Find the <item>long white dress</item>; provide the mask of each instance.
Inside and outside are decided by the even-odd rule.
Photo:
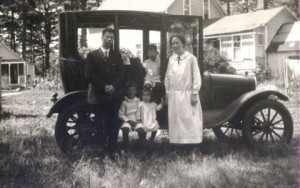
[[[184,52],[180,57],[176,54],[174,54],[170,57],[164,83],[165,83],[166,92],[168,96],[168,106],[169,128],[170,143],[189,144],[198,143],[202,142],[203,125],[202,110],[200,102],[199,97],[196,105],[194,106],[191,105],[191,98],[193,93],[198,95],[202,82],[200,72],[197,60],[195,56],[188,52]]]

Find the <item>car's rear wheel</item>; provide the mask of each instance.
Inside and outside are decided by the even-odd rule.
[[[220,126],[213,128],[213,131],[219,141],[224,142],[238,142],[242,141],[242,139],[241,120],[237,119],[233,119],[227,122],[226,122]]]
[[[247,144],[251,147],[257,148],[258,149],[273,148],[279,145],[284,145],[289,143],[292,137],[293,131],[293,123],[292,118],[289,112],[284,105],[277,101],[268,99],[269,100],[263,100],[256,103],[249,108],[244,115],[243,120],[243,136]]]

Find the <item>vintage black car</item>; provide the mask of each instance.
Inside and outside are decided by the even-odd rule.
[[[101,113],[86,103],[87,89],[84,72],[85,64],[84,52],[78,45],[80,31],[84,29],[95,38],[88,39],[94,42],[94,48],[100,47],[101,30],[107,27],[114,27],[115,37],[114,49],[127,49],[132,50],[134,55],[142,61],[146,58],[145,47],[151,43],[156,43],[159,47],[159,51],[161,63],[161,73],[163,78],[167,67],[168,57],[171,52],[168,40],[174,32],[184,32],[188,42],[187,49],[198,58],[203,82],[200,95],[203,111],[205,129],[212,129],[219,140],[236,142],[242,139],[251,147],[260,148],[271,148],[289,143],[293,133],[293,120],[288,110],[279,100],[287,101],[288,97],[274,90],[256,90],[255,79],[241,75],[215,74],[204,73],[202,61],[203,51],[203,40],[202,17],[196,16],[189,16],[169,15],[160,13],[113,11],[88,11],[84,12],[64,12],[59,15],[60,41],[60,60],[61,76],[65,95],[58,99],[50,110],[47,116],[51,117],[53,113],[59,113],[55,129],[55,138],[60,149],[64,152],[70,152],[83,146],[96,142],[100,136],[104,136],[101,124]],[[159,118],[161,129],[168,129],[166,106]],[[134,66],[130,64],[125,66],[129,74],[135,74]]]

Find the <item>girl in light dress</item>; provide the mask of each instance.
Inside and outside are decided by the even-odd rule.
[[[162,109],[163,105],[163,99],[161,99],[161,103],[160,104],[156,104],[156,103],[151,101],[151,91],[152,87],[150,85],[146,84],[143,89],[142,94],[142,100],[139,105],[139,109],[141,116],[141,118],[140,118],[143,125],[144,130],[147,132],[151,132],[151,136],[149,140],[151,142],[153,142],[156,135],[158,128],[159,130],[159,125],[156,119],[156,111],[158,111]]]

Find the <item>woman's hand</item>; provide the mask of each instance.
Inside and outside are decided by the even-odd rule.
[[[196,105],[198,100],[197,101],[198,95],[199,94],[192,94],[191,101],[191,105],[194,106]]]

